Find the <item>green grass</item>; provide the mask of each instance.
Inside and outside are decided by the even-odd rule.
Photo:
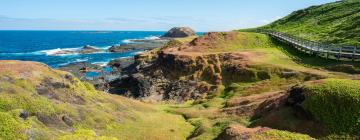
[[[305,99],[304,105],[305,109],[309,110],[317,119],[326,124],[329,130],[329,133],[334,133],[339,134],[344,133],[357,134],[360,130],[360,81],[356,80],[338,79],[327,79],[312,83],[308,83],[305,87]]]
[[[110,95],[102,92],[96,91],[94,87],[88,83],[84,83],[73,77],[69,77],[68,73],[53,70],[35,63],[27,62],[12,62],[11,64],[28,65],[32,67],[18,71],[0,71],[0,139],[8,140],[29,139],[110,139],[132,140],[135,139],[164,140],[170,139],[179,140],[184,139],[191,134],[194,128],[191,124],[187,122],[181,115],[170,114],[164,111],[156,105],[147,104],[114,95]],[[25,112],[29,115],[24,119],[20,117],[20,112]],[[40,83],[43,87],[42,93],[38,89]],[[7,65],[8,68],[13,66]]]
[[[318,57],[316,56],[307,54],[298,50],[292,46],[290,46],[281,42],[275,40],[271,40],[276,44],[277,44],[277,48],[280,50],[289,57],[295,62],[299,64],[307,67],[316,68],[325,68],[331,70],[342,72],[350,73],[353,74],[360,73],[360,65],[358,62],[344,61],[340,61]]]
[[[360,1],[356,0],[343,0],[336,2],[330,3],[317,6],[312,6],[308,8],[299,10],[294,12],[287,16],[261,28],[261,29],[265,29],[278,31],[287,33],[306,39],[327,43],[339,44],[356,45],[360,45],[360,5]]]
[[[23,121],[18,118],[13,118],[15,117],[8,113],[0,112],[0,139],[2,138],[11,140],[12,139],[26,139],[25,130],[29,127],[27,122]]]
[[[191,135],[189,135],[188,139],[197,140],[204,140],[215,139],[228,125],[233,123],[248,124],[248,118],[244,117],[232,116],[227,115],[219,111],[224,105],[225,100],[224,98],[214,97],[214,98],[201,101],[202,102],[190,101],[182,104],[176,105],[163,105],[164,110],[166,110],[170,113],[182,115],[187,121],[193,125],[195,129],[193,131]]]
[[[253,137],[252,139],[265,140],[315,140],[315,139],[307,135],[295,133],[289,132],[287,131],[275,130],[276,129],[272,130],[266,131]]]
[[[98,136],[97,136],[95,132],[93,130],[79,129],[80,130],[76,130],[73,134],[68,134],[60,137],[59,140],[85,140],[83,139],[90,140],[116,140],[118,139],[114,137]]]
[[[216,43],[216,47],[211,48],[207,50],[203,50],[203,51],[215,53],[224,52],[230,52],[243,51],[256,49],[261,48],[261,49],[272,48],[276,46],[276,44],[271,43],[271,37],[268,36],[263,34],[255,33],[242,32],[238,32],[235,34],[230,35],[226,36],[222,36],[222,34],[218,34],[216,39],[214,39]],[[225,39],[225,37],[229,38],[231,39]]]

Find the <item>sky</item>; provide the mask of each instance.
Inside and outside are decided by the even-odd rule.
[[[190,27],[200,32],[205,31],[227,31],[236,29],[256,27],[270,23],[289,14],[293,11],[305,8],[313,5],[317,5],[335,1],[337,0],[0,0],[0,30],[106,30],[149,31],[165,31],[176,26],[185,26]]]

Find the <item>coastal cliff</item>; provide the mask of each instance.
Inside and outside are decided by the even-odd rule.
[[[291,53],[295,50],[288,45],[277,41],[268,36],[262,34],[245,32],[215,32],[207,33],[202,36],[194,38],[175,39],[160,48],[140,54],[135,57],[135,63],[124,69],[126,76],[110,83],[110,92],[141,100],[147,102],[176,102],[165,106],[168,112],[181,115],[196,128],[187,139],[308,139],[326,137],[332,137],[341,138],[341,135],[335,135],[341,132],[353,134],[347,127],[356,127],[356,123],[348,122],[341,130],[332,128],[331,124],[335,124],[335,120],[321,117],[323,112],[316,109],[321,108],[323,109],[329,107],[339,112],[350,113],[339,108],[332,108],[330,104],[325,105],[316,102],[316,98],[322,89],[313,90],[319,88],[324,88],[331,84],[333,89],[344,89],[348,97],[353,96],[352,92],[359,92],[348,90],[347,85],[336,86],[332,83],[341,83],[342,79],[356,79],[357,75],[328,71],[325,66],[336,64],[338,62],[328,62],[321,67],[307,61],[326,62],[324,60],[310,56],[306,56],[306,61],[298,61],[305,59],[300,55]],[[348,82],[357,82],[357,80],[349,80]],[[330,94],[338,94],[332,90]],[[352,100],[350,104],[357,104]]]
[[[266,57],[267,53],[248,51],[244,51],[244,49],[264,46],[273,44],[264,35],[258,34],[252,34],[232,32],[225,33],[208,33],[201,37],[196,38],[190,41],[185,41],[173,40],[160,49],[141,54],[135,57],[137,62],[128,68],[128,76],[122,79],[119,79],[110,83],[111,88],[110,92],[137,98],[155,100],[170,100],[183,101],[195,99],[201,99],[213,96],[216,96],[218,90],[232,83],[245,82],[251,82],[267,80],[273,77],[304,77],[299,79],[303,80],[321,77],[321,74],[313,73],[309,73],[305,71],[300,71],[270,64],[266,64],[261,66],[255,62],[257,58]],[[269,42],[263,42],[264,39]],[[232,51],[238,49],[240,51]],[[226,45],[227,48],[222,47]]]

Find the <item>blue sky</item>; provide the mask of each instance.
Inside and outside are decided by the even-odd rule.
[[[267,24],[290,13],[295,10],[301,9],[312,5],[316,5],[336,1],[334,0],[0,0],[0,30],[147,30],[164,31],[175,26],[188,26],[193,28],[198,31],[225,31],[242,28],[254,27]]]

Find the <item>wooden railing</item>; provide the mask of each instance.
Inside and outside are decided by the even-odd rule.
[[[316,42],[304,39],[297,37],[284,33],[274,31],[266,30],[257,30],[256,32],[267,34],[271,36],[271,37],[280,41],[288,44],[295,47],[297,49],[311,55],[318,56],[328,59],[332,59],[344,61],[360,61],[360,47],[358,46],[349,46],[330,44],[326,44],[318,42]]]

